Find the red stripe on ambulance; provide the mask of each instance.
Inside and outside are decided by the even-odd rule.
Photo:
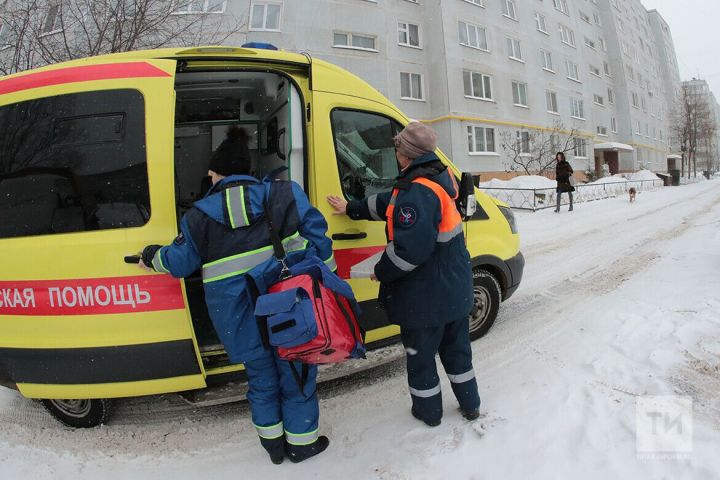
[[[185,309],[180,281],[167,275],[153,275],[151,276],[138,276],[86,279],[22,281],[0,281],[0,315],[31,316],[110,314]]]
[[[170,74],[146,62],[128,62],[126,63],[117,63],[71,67],[28,74],[0,81],[0,94],[6,94],[29,89],[72,83],[100,80],[135,78],[162,77],[170,77]]]
[[[356,264],[359,263],[385,249],[385,245],[382,246],[362,247],[358,248],[338,249],[334,250],[334,254],[336,262],[338,268],[337,273],[342,279],[349,279],[351,267]]]

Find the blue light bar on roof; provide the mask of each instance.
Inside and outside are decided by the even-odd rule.
[[[279,49],[275,46],[269,43],[257,42],[249,42],[242,45],[242,48],[266,49],[269,50],[277,50]]]

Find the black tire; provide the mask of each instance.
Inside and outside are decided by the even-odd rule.
[[[75,428],[93,428],[105,423],[110,414],[112,402],[106,399],[66,400],[53,400],[42,400],[43,405],[49,413],[64,425]]]
[[[485,335],[493,325],[498,313],[502,297],[500,285],[497,279],[490,273],[485,270],[477,269],[473,271],[473,286],[474,302],[473,309],[470,315],[470,337],[471,341],[478,339]]]

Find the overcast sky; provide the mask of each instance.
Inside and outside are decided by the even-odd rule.
[[[720,0],[640,0],[648,10],[656,9],[670,26],[680,70],[681,79],[686,80],[695,77],[707,80],[716,98],[720,98],[720,55],[717,49],[720,38],[719,19],[720,21]]]

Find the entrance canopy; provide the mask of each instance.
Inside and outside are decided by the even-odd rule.
[[[605,142],[594,145],[594,150],[624,151],[630,152],[635,151],[633,147],[629,145],[617,142]]]
[[[681,159],[682,157],[681,155],[675,154],[668,154],[667,157],[667,159]]]

